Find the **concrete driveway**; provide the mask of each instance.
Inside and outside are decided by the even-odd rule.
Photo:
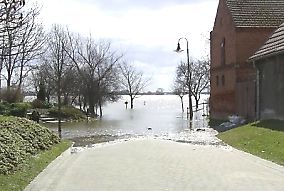
[[[86,149],[76,153],[71,154],[70,150],[66,152],[47,167],[24,191],[207,191],[229,191],[233,190],[240,191],[284,191],[284,167],[277,165],[273,163],[234,149],[230,147],[220,146],[204,146],[187,144],[149,138],[150,139],[135,140],[93,148]]]

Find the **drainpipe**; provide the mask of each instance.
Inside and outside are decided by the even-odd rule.
[[[253,64],[256,69],[256,120],[259,120],[260,118],[260,72],[258,67],[256,65],[254,60],[253,63]]]

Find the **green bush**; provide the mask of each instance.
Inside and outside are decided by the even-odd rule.
[[[12,103],[12,104],[5,102],[1,102],[0,105],[0,115],[10,115],[20,117],[25,117],[27,112],[27,110],[31,108],[31,105],[28,103]]]
[[[10,112],[10,104],[6,102],[0,102],[0,115],[5,115]]]
[[[22,102],[24,103],[15,103],[11,104],[11,108],[9,114],[10,115],[20,117],[25,117],[27,112],[27,110],[31,108],[31,104],[30,103],[26,103]]]
[[[21,166],[28,157],[36,154],[43,150],[48,150],[53,144],[59,143],[60,139],[47,128],[33,122],[29,120],[23,118],[11,117],[6,117],[0,116],[0,174],[10,174],[21,168]]]
[[[22,102],[24,97],[22,93],[18,88],[14,88],[10,87],[9,89],[7,88],[1,90],[1,96],[0,94],[2,101],[4,101],[9,103],[13,103]]]
[[[53,106],[49,103],[48,102],[37,99],[36,99],[31,102],[32,108],[33,108],[48,109],[52,107]]]
[[[81,119],[86,117],[84,113],[80,110],[74,107],[70,106],[63,106],[61,109],[61,117],[67,119],[74,119],[76,120]],[[51,117],[58,117],[59,115],[58,108],[56,107],[52,107],[54,108],[49,109],[49,113]]]

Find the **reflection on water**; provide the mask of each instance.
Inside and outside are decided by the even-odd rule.
[[[135,99],[133,110],[125,108],[125,101],[129,101],[127,96],[123,96],[121,100],[115,103],[110,103],[104,107],[104,115],[102,119],[92,122],[64,123],[62,129],[62,134],[63,138],[92,137],[99,139],[103,139],[104,136],[108,136],[115,140],[118,137],[132,137],[147,136],[170,137],[174,139],[174,137],[188,135],[189,129],[188,121],[186,117],[186,113],[181,113],[181,106],[179,97],[172,95],[158,95],[152,96],[146,95]],[[201,115],[205,113],[202,110],[194,114],[194,119],[192,123],[192,129],[203,128],[205,129],[202,131],[210,131],[209,135],[212,135],[211,131],[208,127],[207,118]],[[55,131],[57,131],[57,124],[48,124],[49,127]],[[201,103],[209,97],[206,95],[202,97]],[[185,106],[188,104],[188,100],[185,100]]]

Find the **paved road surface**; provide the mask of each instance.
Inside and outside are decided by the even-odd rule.
[[[284,191],[284,167],[276,165],[272,163],[246,153],[235,150],[230,147],[218,146],[203,146],[180,143],[169,141],[150,139],[144,139],[142,140],[134,140],[126,142],[94,148],[86,149],[80,152],[71,154],[70,151],[66,152],[52,163],[24,190],[27,191],[207,191],[271,191]]]

